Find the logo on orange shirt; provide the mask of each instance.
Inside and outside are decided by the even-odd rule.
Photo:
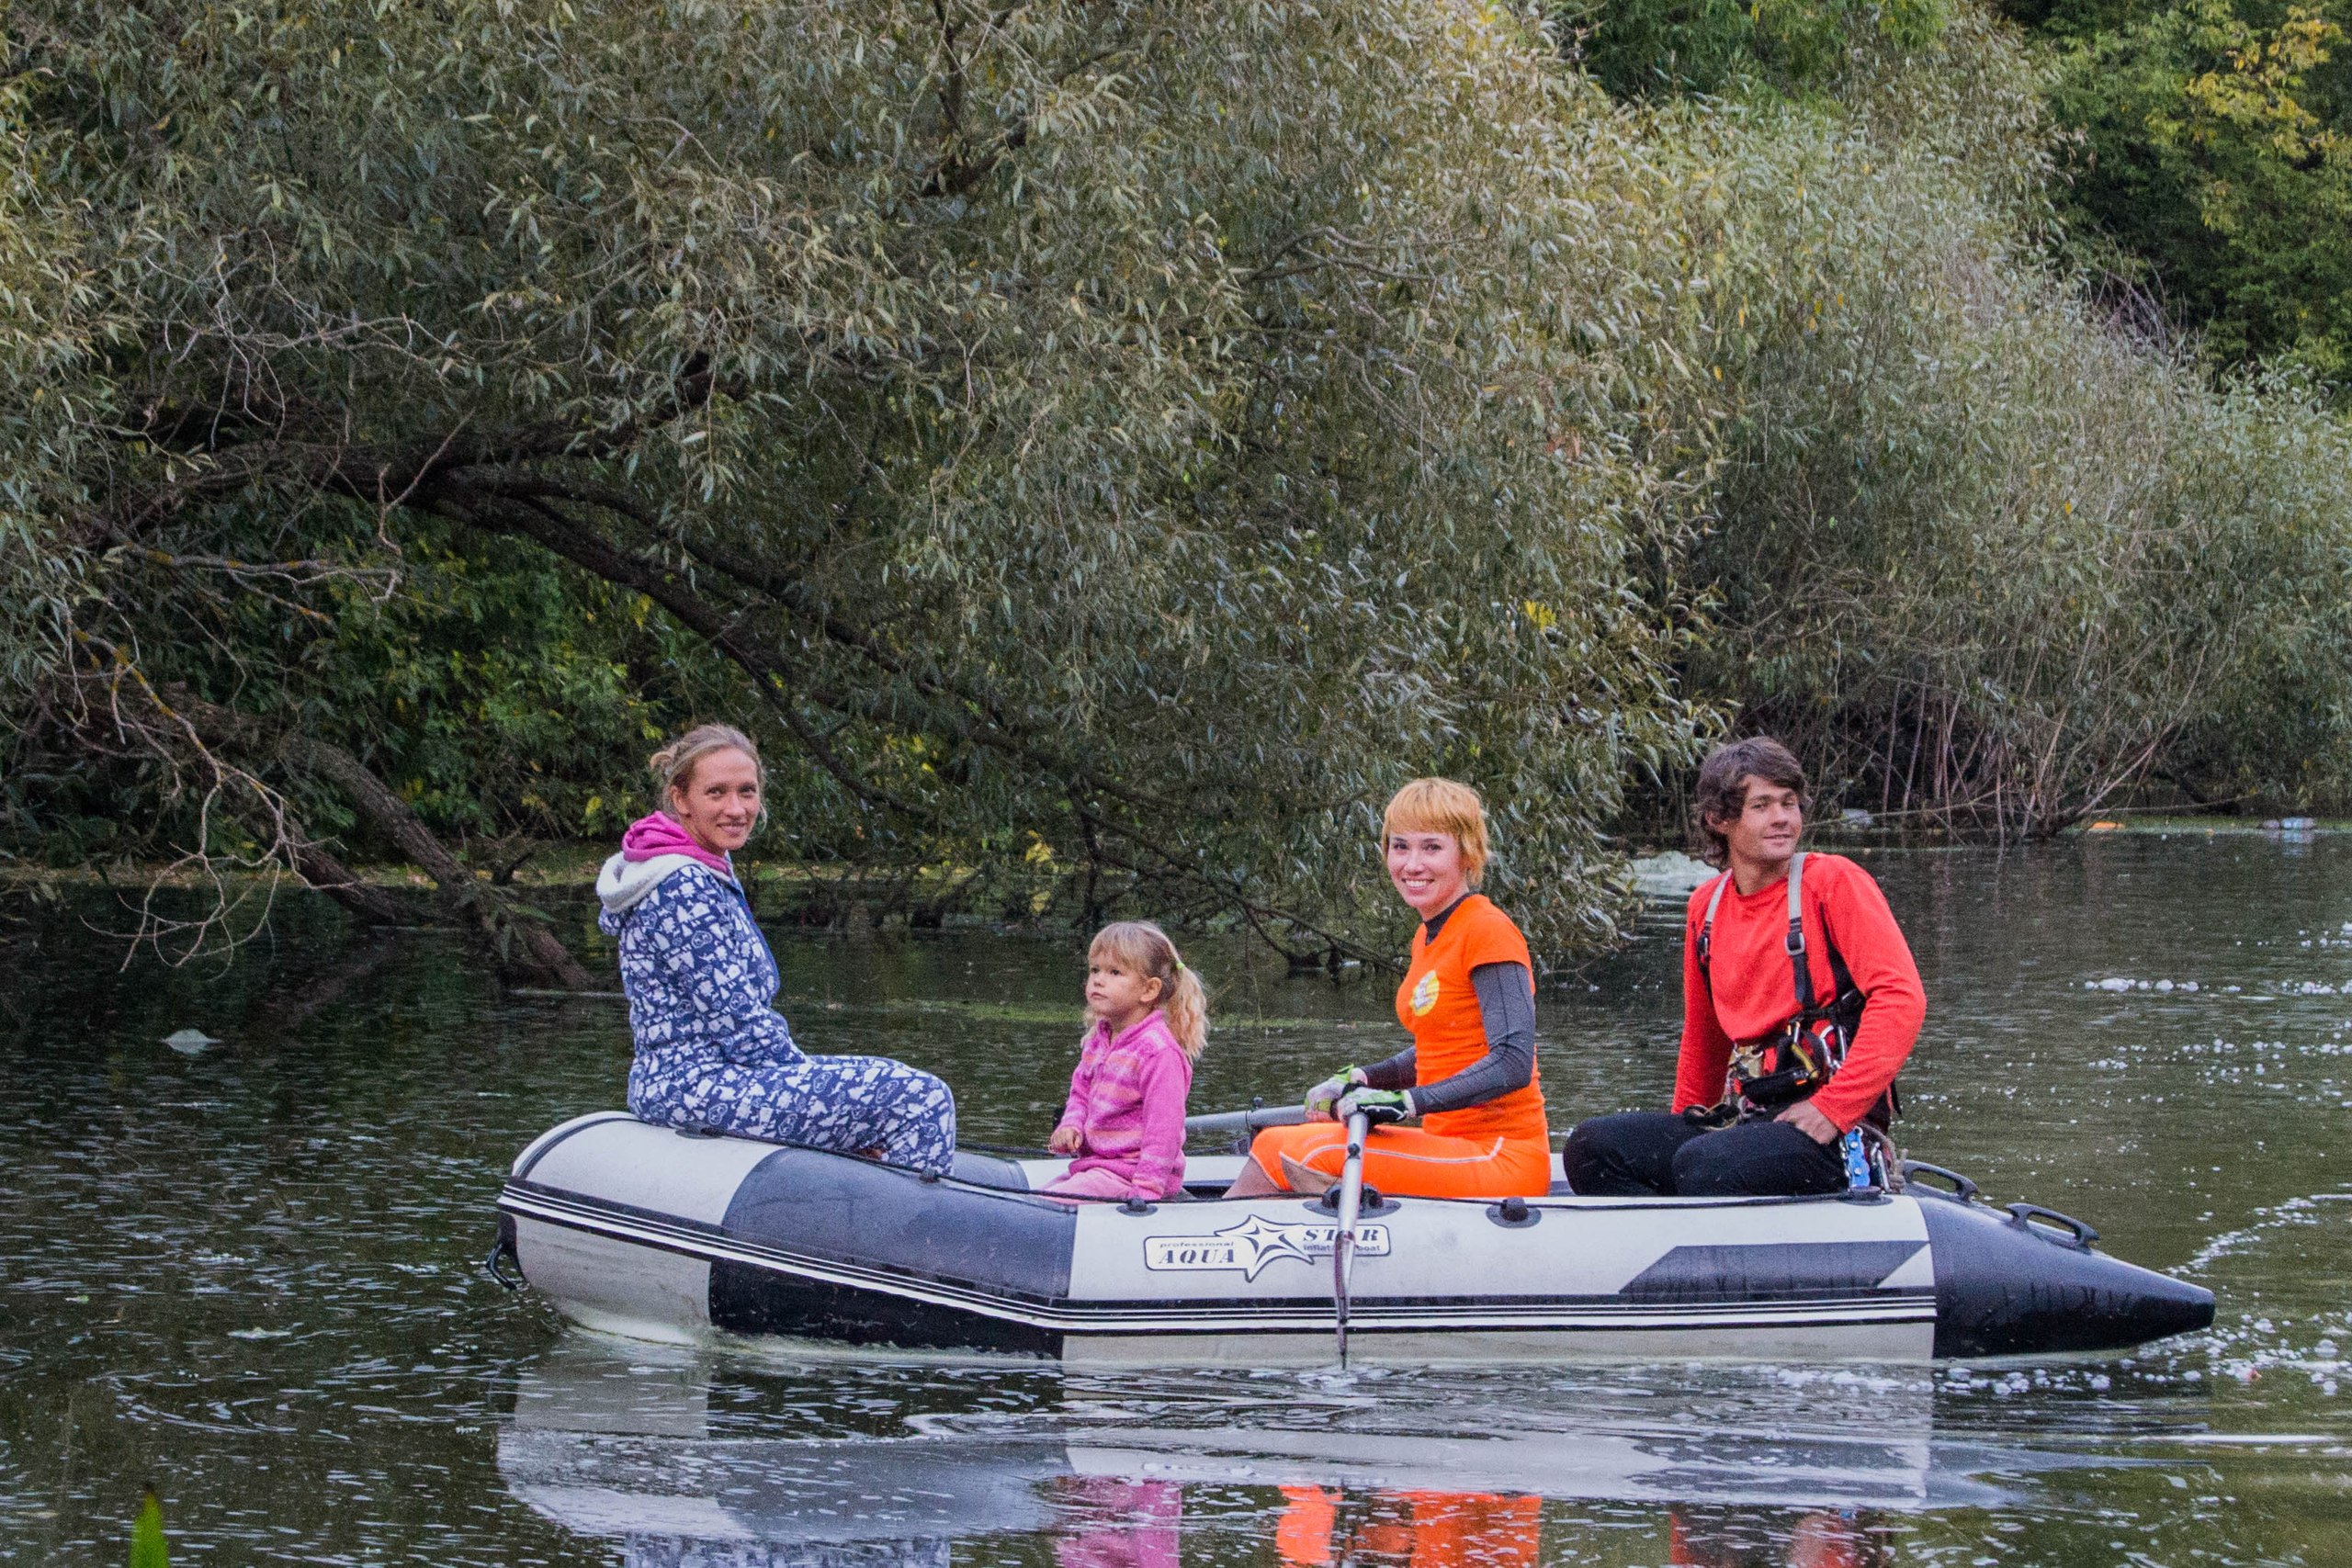
[[[1423,976],[1413,989],[1410,999],[1411,1010],[1416,1017],[1426,1016],[1437,1003],[1441,988],[1439,976],[1432,970]]]

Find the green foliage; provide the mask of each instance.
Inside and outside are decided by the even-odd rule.
[[[109,570],[96,620],[126,649],[133,625],[194,627],[218,611],[184,568],[258,532],[354,581],[420,547],[420,517],[471,561],[490,536],[531,537],[706,628],[694,690],[758,691],[794,750],[800,840],[925,856],[985,854],[1042,836],[1061,863],[1096,863],[1279,925],[1345,922],[1381,885],[1369,843],[1381,797],[1411,773],[1454,770],[1487,786],[1506,815],[1504,881],[1542,936],[1562,942],[1604,933],[1612,899],[1599,833],[1631,776],[1683,756],[1703,716],[1671,683],[1688,599],[1674,570],[1706,417],[1679,344],[1688,312],[1674,214],[1634,125],[1558,66],[1549,39],[1508,13],[1390,0],[1339,7],[667,4],[603,14],[535,4],[119,6],[52,1],[19,10],[20,63],[38,72],[40,122],[63,146],[54,181],[90,210],[88,257],[132,327],[104,383],[145,421],[96,473],[99,539],[136,539],[167,583]],[[426,645],[401,663],[339,649],[316,668],[257,647],[282,608],[242,626],[203,688],[282,724],[359,684],[433,700],[440,724],[519,672],[492,660],[447,678]],[[587,695],[580,720],[639,735],[598,650],[544,683]],[[338,629],[416,643],[414,626],[334,608]],[[431,774],[432,728],[385,741]]]
[[[2181,316],[2201,331],[2211,354],[2225,364],[2287,358],[2334,380],[2352,373],[2352,67],[2343,56],[2352,6],[2314,9],[2218,0],[2188,0],[2118,28],[2080,39],[2066,55],[2054,102],[2062,118],[2084,134],[2067,197],[2070,216],[2135,257]]]
[[[119,330],[88,269],[76,203],[55,187],[54,174],[70,139],[35,120],[28,109],[31,83],[11,73],[0,79],[0,381],[8,390],[0,400],[0,699],[21,703],[63,656],[66,610],[85,590],[86,558],[58,545],[58,520],[82,501],[82,466],[99,456],[108,407],[104,382],[93,377],[94,356]]]
[[[1748,82],[1792,92],[1822,86],[1835,77],[1852,54],[1887,47],[1911,52],[1931,46],[1952,19],[1951,0],[1561,0],[1554,13],[1586,66],[1610,91],[1621,96],[1659,97],[1689,93],[1720,94]]]
[[[2117,796],[2155,767],[2214,793],[2341,791],[2352,774],[2351,676],[2342,653],[2352,635],[2352,437],[2296,386],[2267,380],[2210,390],[2196,369],[2109,329],[2077,291],[2040,267],[2034,212],[2007,194],[2034,186],[2031,76],[2020,68],[1977,72],[1979,90],[1923,106],[1915,72],[1860,86],[1860,116],[1829,123],[1773,110],[1719,125],[1706,158],[1727,175],[1726,268],[1748,327],[1737,376],[1740,412],[1717,530],[1703,554],[1724,595],[1721,636],[1692,664],[1698,685],[1736,694],[1750,723],[1787,733],[1856,805],[1927,813],[1960,827],[2043,831]],[[1981,31],[1970,45],[1997,64],[2013,46]]]
[[[883,866],[1009,863],[1118,884],[1168,914],[1223,912],[1301,946],[1385,944],[1377,808],[1404,776],[1452,772],[1486,789],[1500,818],[1496,889],[1553,952],[1607,937],[1617,894],[1604,824],[1730,719],[1786,728],[1861,797],[1999,829],[2052,828],[2159,766],[2229,789],[2342,790],[2345,453],[2299,383],[2204,387],[2188,367],[2110,329],[2043,255],[2051,138],[2040,67],[1976,11],[1765,8],[1724,14],[1724,76],[1804,91],[1621,108],[1520,15],[1472,4],[795,4],[680,0],[606,12],[553,1],[37,4],[14,11],[16,181],[0,261],[25,303],[0,348],[19,531],[5,640],[10,715],[82,776],[85,808],[266,861],[274,788],[327,830],[347,811],[268,738],[316,734],[360,755],[446,832],[609,832],[650,733],[710,716],[754,723],[775,753],[777,851]],[[1656,39],[1603,69],[1641,88]],[[188,713],[233,716],[208,742]]]

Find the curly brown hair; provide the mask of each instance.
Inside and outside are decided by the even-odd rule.
[[[1725,743],[1711,751],[1701,766],[1694,798],[1693,830],[1701,859],[1720,868],[1728,863],[1727,837],[1713,824],[1736,819],[1745,808],[1747,780],[1755,778],[1772,785],[1796,791],[1803,807],[1810,809],[1804,770],[1794,755],[1774,738],[1760,735]]]

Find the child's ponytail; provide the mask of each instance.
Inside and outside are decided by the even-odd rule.
[[[1196,1061],[1205,1046],[1208,1025],[1205,990],[1196,973],[1182,960],[1170,938],[1158,924],[1148,921],[1118,921],[1096,933],[1090,947],[1090,959],[1111,956],[1134,972],[1159,979],[1162,988],[1159,1005],[1171,1033],[1188,1058]]]
[[[1197,1061],[1205,1046],[1207,1031],[1205,990],[1194,970],[1176,957],[1173,983],[1169,988],[1163,1009],[1170,1032],[1189,1060]]]

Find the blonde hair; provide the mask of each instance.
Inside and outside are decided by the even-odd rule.
[[[668,806],[673,794],[690,788],[695,768],[707,756],[728,750],[741,750],[752,761],[764,791],[764,769],[754,743],[741,730],[723,724],[704,724],[684,733],[648,758],[648,768],[655,778],[661,805]]]
[[[1089,950],[1090,964],[1107,956],[1133,972],[1161,981],[1162,991],[1157,1006],[1164,1012],[1170,1030],[1189,1060],[1197,1060],[1207,1042],[1206,993],[1195,972],[1182,961],[1170,938],[1157,923],[1148,921],[1120,921],[1105,927],[1095,934]]]
[[[1425,777],[1409,781],[1396,793],[1385,808],[1382,836],[1401,832],[1442,832],[1453,836],[1459,844],[1466,886],[1475,888],[1480,884],[1489,853],[1486,820],[1481,798],[1473,788],[1449,779]]]

